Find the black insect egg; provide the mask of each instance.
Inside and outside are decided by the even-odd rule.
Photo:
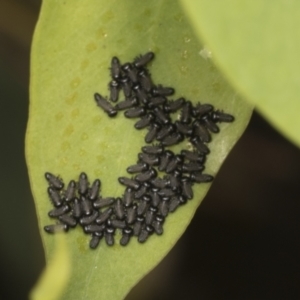
[[[87,173],[81,172],[77,178],[69,182],[65,189],[63,179],[47,171],[44,176],[48,183],[47,191],[52,207],[47,215],[57,223],[43,227],[45,231],[50,234],[58,232],[67,232],[80,225],[84,234],[90,235],[89,248],[96,249],[103,238],[108,246],[113,246],[115,242],[115,232],[121,233],[120,246],[127,246],[133,237],[140,243],[145,243],[152,234],[162,235],[164,231],[163,226],[169,215],[193,199],[194,187],[200,184],[209,183],[214,179],[212,175],[202,173],[205,168],[205,163],[209,156],[210,150],[209,145],[214,135],[220,131],[223,122],[229,123],[235,121],[233,116],[221,110],[217,110],[210,104],[193,104],[195,100],[187,101],[183,96],[174,100],[168,98],[175,93],[175,88],[155,83],[147,67],[154,59],[154,52],[148,52],[136,57],[133,61],[122,64],[119,58],[115,56],[111,59],[110,66],[111,79],[108,84],[109,96],[94,92],[94,99],[99,109],[110,117],[124,118],[124,122],[133,122],[127,119],[138,119],[134,124],[131,135],[137,130],[144,133],[144,144],[137,156],[137,160],[130,163],[126,170],[131,175],[127,177],[121,176],[112,184],[121,185],[124,189],[121,195],[102,195],[104,189],[99,178],[89,180]],[[194,151],[183,149],[177,153],[172,149],[184,148],[189,141]],[[117,115],[117,111],[124,111],[124,114]]]

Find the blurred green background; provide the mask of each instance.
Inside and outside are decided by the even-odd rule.
[[[244,299],[300,299],[300,199],[299,194],[300,164],[300,151],[270,127],[258,114],[254,113],[253,117],[247,130],[224,164],[205,200],[200,207],[187,231],[165,259],[131,291],[125,300],[142,299]],[[31,39],[41,4],[39,0],[0,0],[0,128],[1,140],[0,155],[2,172],[0,181],[2,190],[0,228],[1,245],[0,250],[0,299],[27,299],[29,291],[36,281],[45,264],[32,197],[30,190],[24,155],[24,141],[28,112],[29,60]]]

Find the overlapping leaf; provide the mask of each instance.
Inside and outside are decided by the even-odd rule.
[[[300,91],[299,76],[300,62],[299,58],[300,46],[300,33],[298,29],[300,24],[300,3],[296,0],[255,1],[249,0],[245,1],[233,0],[218,1],[202,0],[198,1],[188,0],[181,0],[187,12],[194,24],[196,30],[214,53],[215,60],[232,84],[250,101],[255,104],[259,111],[279,130],[296,144],[300,145],[300,136],[299,132],[300,120],[298,113],[300,109],[299,95]]]

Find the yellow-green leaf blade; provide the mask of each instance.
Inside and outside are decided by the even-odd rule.
[[[54,252],[51,258],[49,263],[46,268],[43,272],[36,285],[33,289],[30,294],[30,299],[35,300],[56,300],[60,299],[63,293],[66,288],[71,272],[71,259],[69,255],[67,246],[65,238],[62,234],[58,234],[55,238],[56,243]]]
[[[203,48],[194,34],[178,4],[173,1],[105,1],[93,0],[85,1],[84,6],[80,0],[45,1],[35,34],[32,53],[30,121],[29,120],[26,144],[26,153],[31,183],[38,214],[40,227],[47,259],[54,250],[53,237],[43,232],[43,226],[53,223],[46,214],[51,208],[46,191],[47,185],[43,176],[44,172],[49,171],[62,177],[66,183],[72,179],[77,179],[81,171],[86,171],[91,181],[99,177],[102,182],[102,195],[107,196],[121,196],[124,190],[117,180],[118,176],[127,176],[126,168],[137,161],[137,154],[144,143],[145,130],[138,131],[133,128],[134,120],[128,120],[121,114],[114,119],[110,119],[97,107],[93,98],[94,93],[108,94],[109,69],[111,57],[115,55],[123,62],[130,61],[137,55],[151,50],[155,52],[156,58],[149,68],[154,82],[175,87],[176,97],[184,96],[194,102],[208,102],[236,116],[236,121],[232,124],[221,124],[221,134],[216,135],[210,145],[211,151],[206,167],[206,172],[215,175],[230,149],[245,129],[251,114],[251,106],[242,101],[230,87],[215,68],[209,58],[205,58],[201,55]],[[84,234],[79,227],[65,235],[72,260],[72,273],[69,285],[62,299],[122,299],[132,287],[166,255],[184,231],[210,186],[203,184],[195,189],[195,198],[166,219],[163,237],[153,236],[142,246],[133,238],[127,247],[122,247],[117,243],[112,247],[108,247],[103,240],[94,252],[88,246],[90,237]]]
[[[233,0],[218,1],[202,0],[198,1],[188,0],[182,0],[183,5],[194,24],[197,32],[209,46],[217,63],[235,87],[250,101],[256,105],[258,109],[273,125],[290,139],[300,146],[300,136],[299,132],[300,122],[298,115],[300,108],[299,96],[300,92],[299,76],[300,62],[299,58],[300,46],[300,33],[298,29],[300,25],[300,4],[298,0],[286,1],[282,0],[270,1],[255,1],[249,0],[245,1]]]

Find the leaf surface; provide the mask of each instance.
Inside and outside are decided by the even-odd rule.
[[[50,261],[40,277],[36,285],[33,289],[30,294],[30,299],[35,300],[55,300],[60,298],[66,287],[68,283],[70,276],[70,264],[71,264],[69,255],[64,235],[62,234],[57,234],[55,237],[55,249],[51,255]]]
[[[77,180],[81,171],[88,173],[90,181],[100,177],[102,184],[102,196],[121,196],[125,189],[117,181],[118,176],[128,176],[125,169],[137,161],[137,155],[144,144],[146,130],[136,131],[133,126],[136,120],[126,119],[121,112],[115,119],[110,119],[96,105],[92,95],[96,92],[104,95],[108,95],[109,69],[112,56],[118,56],[122,62],[131,61],[139,54],[152,51],[157,55],[149,68],[155,83],[174,87],[177,91],[175,97],[183,96],[195,103],[212,103],[216,107],[234,115],[237,120],[232,124],[222,124],[220,134],[214,136],[210,145],[211,153],[206,164],[206,173],[215,175],[228,153],[244,130],[250,118],[252,107],[243,101],[232,89],[214,66],[210,58],[203,54],[203,47],[194,34],[180,6],[174,1],[120,1],[88,0],[84,2],[78,0],[44,1],[36,30],[32,49],[30,118],[28,125],[26,144],[26,154],[31,185],[35,201],[41,234],[47,258],[54,252],[54,238],[43,231],[43,227],[54,222],[46,215],[51,208],[46,191],[47,185],[43,174],[48,171],[61,176],[66,184],[72,179]],[[90,237],[83,234],[80,227],[66,234],[72,270],[70,282],[61,299],[122,299],[135,284],[156,265],[170,250],[185,230],[199,205],[209,188],[210,184],[201,184],[194,188],[194,199],[166,219],[163,236],[151,236],[145,244],[139,244],[134,237],[128,246],[122,247],[117,243],[112,247],[108,247],[103,240],[96,250],[90,250],[88,245]],[[188,147],[187,143],[182,143],[181,147]]]
[[[300,83],[299,79],[300,61],[299,57],[300,47],[300,2],[296,0],[256,1],[248,0],[244,1],[234,0],[217,1],[203,0],[196,1],[190,0],[181,1],[193,23],[197,32],[209,47],[217,64],[231,83],[247,99],[252,102],[263,115],[281,132],[299,146],[300,142],[300,136],[299,132],[300,122],[299,114],[300,106],[299,96],[300,92]]]

